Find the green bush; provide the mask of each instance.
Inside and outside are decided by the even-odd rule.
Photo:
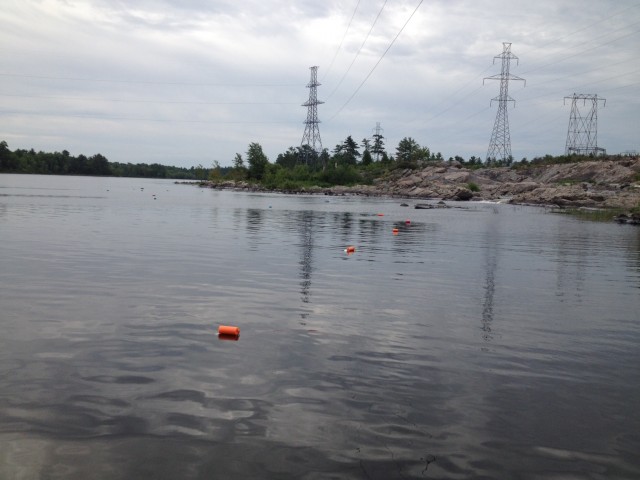
[[[321,172],[318,178],[323,182],[332,185],[354,185],[362,182],[362,177],[359,173],[356,168],[350,165],[339,165],[336,167],[329,167],[323,172]]]
[[[475,183],[474,182],[470,182],[467,184],[467,188],[471,191],[474,192],[478,192],[480,191],[480,187]]]

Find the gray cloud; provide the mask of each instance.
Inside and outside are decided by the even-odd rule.
[[[501,71],[499,63],[491,64],[507,41],[521,61],[510,72],[527,79],[527,85],[514,81],[509,89],[517,104],[509,110],[513,154],[517,158],[563,153],[570,107],[562,99],[573,93],[595,93],[607,99],[606,107],[599,112],[598,144],[613,153],[640,148],[637,143],[640,91],[637,76],[640,27],[640,5],[637,1],[577,2],[436,1],[424,3],[357,94],[347,101],[368,76],[419,1],[389,0],[357,59],[353,60],[384,1],[361,2],[339,52],[339,46],[357,2],[156,1],[139,0],[123,2],[9,1],[0,12],[0,59],[0,135],[12,148],[67,149],[74,154],[100,152],[113,161],[154,162],[184,166],[209,165],[215,160],[228,166],[236,152],[244,152],[250,142],[260,142],[272,161],[290,146],[299,144],[303,134],[310,65],[320,65],[318,98],[327,102],[319,107],[323,145],[330,149],[350,134],[357,140],[370,136],[377,122],[381,122],[390,152],[405,135],[446,156],[485,156],[497,108],[488,104],[498,94],[499,82],[482,80]]]

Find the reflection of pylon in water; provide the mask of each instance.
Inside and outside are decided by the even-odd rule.
[[[482,81],[489,79],[500,80],[500,91],[499,95],[490,101],[498,101],[498,109],[487,154],[487,159],[506,160],[512,158],[509,126],[507,108],[508,102],[514,102],[515,106],[515,101],[508,93],[508,86],[509,80],[521,80],[527,82],[520,77],[510,74],[510,63],[512,59],[518,61],[518,57],[511,53],[511,43],[503,43],[503,50],[502,54],[494,57],[494,63],[497,58],[502,59],[501,74],[487,77]]]
[[[305,129],[301,143],[301,147],[307,145],[318,154],[320,154],[322,150],[322,144],[318,125],[320,122],[318,119],[317,105],[325,103],[317,99],[317,88],[320,84],[317,80],[317,72],[318,66],[310,66],[311,74],[311,78],[309,83],[306,87],[310,89],[309,96],[309,100],[301,105],[308,107],[307,113],[307,117],[305,121]]]
[[[565,104],[567,99],[572,99],[572,105],[566,143],[565,154],[591,155],[606,154],[605,149],[597,147],[597,111],[598,101],[604,102],[603,107],[606,103],[606,100],[595,95],[591,94],[574,94],[569,97],[565,97]],[[582,105],[586,107],[588,101],[591,103],[590,108],[588,113],[583,116],[579,109],[579,104],[578,100],[582,100]]]

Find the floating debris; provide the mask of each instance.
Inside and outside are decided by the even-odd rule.
[[[236,339],[240,336],[240,331],[239,327],[235,326],[219,325],[218,332],[219,338],[224,339],[231,339],[230,336]]]

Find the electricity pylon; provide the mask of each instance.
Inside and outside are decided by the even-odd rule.
[[[526,86],[526,80],[517,76],[510,74],[510,63],[512,59],[518,61],[518,57],[511,53],[511,43],[507,43],[503,42],[503,52],[499,55],[494,57],[494,62],[498,58],[502,60],[501,73],[490,77],[485,77],[482,81],[489,79],[500,80],[500,94],[491,100],[491,105],[493,101],[498,101],[498,109],[487,154],[487,160],[491,159],[506,160],[512,158],[509,126],[507,108],[508,102],[516,102],[513,98],[509,96],[508,91],[509,80],[520,80],[525,81]]]
[[[583,155],[591,155],[606,154],[605,148],[598,148],[597,143],[597,108],[599,100],[603,102],[603,108],[606,104],[606,100],[602,98],[598,98],[596,94],[574,94],[569,97],[564,97],[565,103],[567,99],[572,99],[572,104],[565,150],[566,155],[576,154]],[[586,107],[588,100],[590,103],[590,110],[584,117],[579,110],[579,100],[582,100],[582,105]]]
[[[380,122],[376,122],[375,132],[373,135],[373,139],[374,139],[372,151],[374,152],[376,162],[379,162],[381,153],[384,151],[383,132],[383,130],[380,125]]]
[[[301,143],[301,147],[308,145],[318,156],[322,151],[322,146],[320,134],[318,126],[319,122],[318,117],[317,106],[325,102],[317,100],[317,88],[320,84],[317,80],[317,72],[318,66],[310,66],[311,74],[311,78],[309,83],[306,87],[310,89],[309,100],[301,105],[308,107],[307,113],[307,117],[305,121],[305,129]],[[308,163],[308,159],[305,159],[305,163]]]

